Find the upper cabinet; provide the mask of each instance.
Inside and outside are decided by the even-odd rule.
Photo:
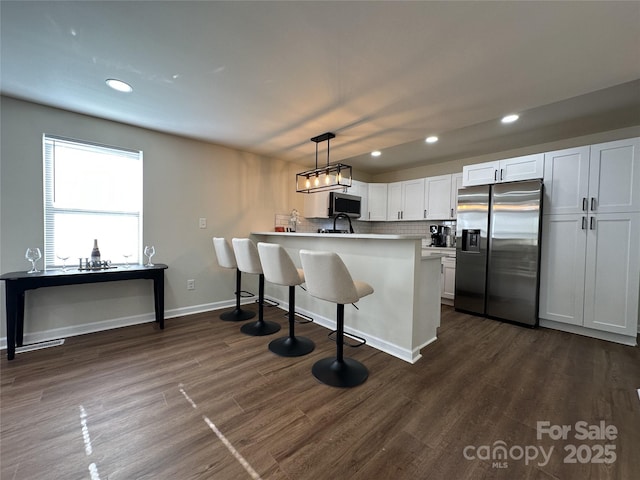
[[[590,150],[588,202],[590,211],[601,213],[635,212],[640,211],[640,154],[640,138],[629,139],[592,145]]]
[[[639,163],[640,138],[635,138],[552,152],[545,154],[544,167],[545,200],[544,209],[545,214],[606,213],[633,212],[640,211],[640,161]]]
[[[360,218],[372,221],[385,221],[387,218],[387,183],[370,183],[368,186],[368,213],[365,218]]]
[[[420,179],[391,183],[387,184],[387,215],[386,220],[390,221],[413,220],[448,220],[456,218],[457,200],[457,190],[462,187],[462,173],[436,176]]]
[[[329,191],[321,191],[319,192],[304,195],[304,217],[309,218],[328,218],[329,202]]]
[[[451,202],[452,176],[450,174],[432,177],[425,178],[425,186],[424,207],[425,213],[424,218],[428,220],[442,220],[452,218]]]
[[[402,182],[402,199],[403,203],[402,218],[404,220],[420,220],[424,218],[424,208],[423,203],[424,201],[425,179],[419,179]]]
[[[402,182],[395,182],[387,184],[387,215],[386,220],[395,221],[401,220],[402,208],[403,208],[402,191]]]
[[[544,196],[543,209],[545,214],[566,214],[581,213],[586,206],[585,202],[588,195],[589,161],[590,146],[581,147],[546,153],[544,157]]]
[[[425,179],[419,179],[392,183],[388,184],[387,196],[387,220],[393,221],[404,220],[420,220],[424,219],[424,210],[423,205],[424,199]]]
[[[352,180],[352,185],[348,192],[350,194],[362,197],[361,198],[361,217],[357,220],[367,220],[369,212],[368,205],[368,183],[363,182],[355,180]]]
[[[458,191],[458,190],[463,188],[463,173],[451,174],[451,202],[450,200],[451,208],[451,218],[455,219],[457,216]]]
[[[488,184],[533,179],[542,178],[544,171],[544,154],[534,154],[502,160],[463,166],[463,186],[481,185]]]

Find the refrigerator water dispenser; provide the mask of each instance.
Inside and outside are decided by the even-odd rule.
[[[462,229],[462,243],[461,250],[465,252],[480,253],[480,229]]]

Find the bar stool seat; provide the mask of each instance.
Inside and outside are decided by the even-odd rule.
[[[237,268],[236,259],[232,248],[225,238],[219,237],[213,237],[213,243],[218,263],[221,267],[236,270],[236,288],[235,292],[236,298],[236,305],[234,310],[230,312],[226,312],[220,315],[220,318],[225,321],[242,321],[250,319],[255,316],[255,312],[240,308],[241,288],[241,271]]]
[[[293,357],[305,355],[313,351],[315,347],[314,342],[306,337],[295,337],[295,287],[304,283],[305,279],[303,270],[297,268],[284,248],[278,244],[259,242],[257,246],[264,274],[266,280],[272,283],[289,287],[289,309],[288,313],[289,327],[289,335],[276,339],[269,343],[269,350],[280,356]]]
[[[239,270],[244,273],[255,274],[259,275],[258,321],[254,323],[250,323],[244,324],[241,328],[241,332],[254,336],[263,336],[273,334],[280,330],[281,326],[278,323],[270,321],[265,321],[263,317],[264,303],[264,276],[257,248],[253,241],[247,238],[232,238],[232,244]]]
[[[344,339],[344,304],[357,302],[361,298],[374,292],[373,287],[366,282],[353,280],[346,266],[336,253],[304,250],[300,250],[300,256],[305,275],[306,284],[308,293],[317,298],[337,304],[337,319],[336,356],[323,359],[315,363],[312,368],[312,373],[319,381],[328,385],[339,387],[352,387],[364,383],[368,377],[368,370],[363,364],[353,359],[343,357]]]

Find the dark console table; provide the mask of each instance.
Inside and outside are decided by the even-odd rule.
[[[25,291],[43,287],[95,283],[139,279],[153,279],[154,287],[155,322],[159,323],[160,328],[164,329],[164,270],[169,267],[164,264],[155,264],[154,266],[148,267],[141,265],[122,266],[101,270],[80,270],[71,268],[67,271],[57,270],[50,270],[36,273],[16,272],[7,273],[0,276],[0,280],[5,281],[6,303],[7,357],[11,361],[15,355],[15,347],[23,345]]]

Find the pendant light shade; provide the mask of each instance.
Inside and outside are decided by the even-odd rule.
[[[303,193],[313,193],[322,191],[343,189],[352,185],[352,167],[348,165],[340,163],[329,163],[330,143],[330,139],[335,138],[335,133],[328,132],[310,139],[310,140],[316,143],[315,168],[296,174],[296,192]],[[327,161],[325,166],[318,166],[318,144],[327,140]]]

